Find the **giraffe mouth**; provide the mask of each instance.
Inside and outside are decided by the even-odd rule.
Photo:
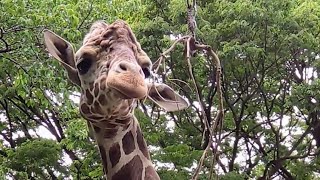
[[[114,88],[113,88],[115,92],[119,95],[121,99],[130,99],[132,98],[126,95],[120,91]]]
[[[146,96],[148,90],[147,86],[144,81],[143,77],[139,74],[126,72],[127,73],[119,73],[111,71],[108,76],[107,81],[107,86],[119,92],[120,98],[127,99],[131,99],[136,98],[140,99]]]

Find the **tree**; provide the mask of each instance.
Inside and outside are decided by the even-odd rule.
[[[220,133],[211,138],[205,125],[204,118],[212,127],[216,115],[218,99],[216,92],[215,67],[209,57],[199,51],[191,60],[192,67],[200,97],[200,101],[196,99],[195,89],[189,75],[188,67],[183,56],[184,47],[181,43],[169,55],[159,70],[157,78],[176,87],[191,103],[191,107],[185,111],[174,113],[165,113],[150,102],[142,102],[136,112],[148,143],[152,150],[152,158],[162,179],[190,179],[209,140],[215,141],[204,162],[199,179],[208,179],[211,173],[222,179],[266,179],[270,178],[297,179],[319,179],[319,147],[320,143],[319,100],[319,47],[320,17],[319,2],[314,0],[303,1],[299,0],[281,1],[218,0],[214,2],[197,0],[197,20],[196,41],[212,46],[219,56],[223,67],[222,85],[224,102],[224,123]],[[62,79],[65,75],[58,64],[50,58],[44,48],[41,31],[45,28],[51,29],[79,47],[84,36],[92,22],[101,19],[111,22],[119,18],[126,20],[132,27],[143,48],[154,62],[173,43],[173,39],[189,33],[186,21],[186,1],[179,0],[111,1],[37,1],[16,1],[5,0],[0,2],[0,156],[0,176],[18,179],[87,179],[102,178],[102,169],[99,156],[93,140],[89,138],[86,123],[79,115],[77,105],[72,99],[78,96],[77,88]],[[40,129],[46,129],[53,139],[46,139]],[[200,109],[204,106],[204,114]]]

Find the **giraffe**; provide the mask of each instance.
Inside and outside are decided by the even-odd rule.
[[[134,115],[134,110],[137,105],[137,101],[141,99],[148,98],[167,111],[175,111],[183,109],[189,106],[188,102],[167,85],[162,83],[151,83],[145,80],[151,75],[151,69],[152,63],[147,54],[143,51],[134,34],[126,22],[121,20],[118,20],[111,24],[108,24],[103,21],[96,21],[91,27],[89,32],[85,37],[82,45],[75,54],[70,43],[49,30],[44,30],[44,41],[48,51],[64,68],[67,72],[68,78],[72,83],[80,87],[81,93],[79,106],[81,116],[87,120],[89,127],[92,131],[99,150],[105,175],[108,180],[155,180],[160,179],[151,161],[149,152],[137,119]]]

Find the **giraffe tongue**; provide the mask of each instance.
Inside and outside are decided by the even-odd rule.
[[[109,74],[107,80],[107,86],[116,90],[120,92],[120,94],[124,95],[124,99],[137,98],[142,98],[146,96],[148,90],[147,86],[144,82],[144,81],[143,77],[139,74],[129,73],[123,73],[109,72]]]

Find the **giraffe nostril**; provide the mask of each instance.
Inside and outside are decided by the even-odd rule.
[[[121,62],[120,62],[113,67],[111,65],[111,69],[118,73],[128,73],[141,74],[140,69],[141,71],[141,67],[137,64],[130,62],[123,61]]]
[[[144,72],[145,78],[146,78],[150,77],[151,73],[150,69],[148,68],[142,68],[143,74]]]
[[[122,62],[119,66],[122,71],[127,71],[127,68],[126,67]]]

